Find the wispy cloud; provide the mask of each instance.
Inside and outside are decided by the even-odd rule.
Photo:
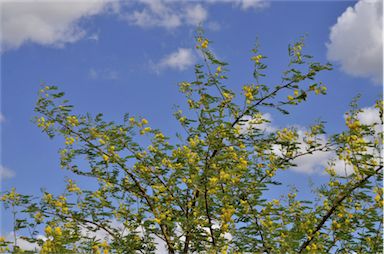
[[[207,0],[208,3],[213,4],[221,3],[224,4],[231,4],[235,7],[245,11],[250,10],[258,10],[263,9],[269,6],[270,5],[270,1],[268,0]]]
[[[99,80],[115,80],[119,79],[119,74],[116,70],[108,69],[109,68],[103,69],[98,69],[91,68],[88,72],[88,76],[90,79]]]
[[[4,123],[6,120],[5,116],[0,112],[0,123]]]
[[[242,10],[257,9],[261,9],[266,7],[269,6],[269,1],[263,0],[236,0],[234,1],[235,5],[239,6]]]
[[[0,165],[0,179],[3,180],[11,178],[15,176],[15,172],[12,170],[2,165]]]
[[[120,15],[131,24],[143,27],[160,27],[168,29],[171,29],[179,27],[183,25],[192,25],[194,26],[204,22],[208,17],[208,12],[201,4],[197,3],[178,1],[147,0],[138,1],[139,8],[124,10],[126,11],[121,11]]]

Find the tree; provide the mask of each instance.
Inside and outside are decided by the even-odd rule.
[[[270,132],[264,126],[269,123],[262,111],[267,107],[288,115],[290,108],[306,100],[313,94],[326,94],[326,87],[316,79],[319,72],[331,70],[331,66],[313,61],[312,57],[303,53],[304,41],[300,40],[289,47],[289,66],[282,76],[282,83],[273,87],[261,83],[267,66],[263,63],[265,56],[260,53],[258,45],[253,49],[254,83],[243,87],[243,95],[237,95],[226,86],[227,63],[218,60],[209,48],[210,41],[198,30],[195,41],[205,63],[195,65],[195,81],[179,83],[180,90],[186,97],[190,111],[185,115],[180,109],[174,113],[185,133],[177,135],[177,141],[165,136],[160,130],[149,127],[147,120],[125,115],[123,123],[105,122],[102,115],[74,115],[70,104],[54,86],[42,87],[35,111],[39,114],[35,122],[49,137],[63,136],[65,146],[60,150],[61,166],[79,176],[87,177],[99,185],[96,189],[81,189],[73,179],[67,179],[67,187],[62,195],[55,196],[45,191],[40,199],[18,193],[13,189],[2,196],[2,203],[14,213],[14,240],[0,239],[1,248],[16,253],[22,252],[17,243],[20,239],[41,245],[41,253],[139,253],[154,253],[157,243],[165,243],[168,253],[376,253],[382,250],[382,140],[381,123],[364,124],[359,121],[359,110],[355,101],[346,117],[347,130],[324,140],[325,129],[323,121],[314,124],[302,135],[294,126]],[[335,153],[337,159],[353,170],[350,174],[338,174],[338,163],[331,161],[325,170],[329,175],[329,183],[315,189],[316,198],[312,200],[298,200],[295,188],[280,199],[268,200],[265,193],[279,184],[274,177],[281,171],[294,166],[296,159],[319,151]],[[377,102],[376,106],[382,120],[382,102]],[[143,138],[148,138],[150,145],[144,145]],[[39,236],[44,228],[45,237]]]

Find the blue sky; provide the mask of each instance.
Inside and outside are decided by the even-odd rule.
[[[308,102],[296,107],[288,117],[271,111],[272,125],[280,127],[291,125],[307,126],[320,118],[326,121],[328,133],[335,133],[344,129],[344,115],[354,95],[361,94],[360,105],[368,110],[382,95],[382,4],[374,1],[271,1],[238,0],[197,2],[187,1],[132,1],[128,2],[92,1],[76,1],[70,5],[54,1],[36,3],[0,1],[2,7],[1,98],[1,166],[0,171],[2,191],[15,186],[20,193],[38,194],[41,187],[57,193],[64,189],[64,175],[71,175],[59,168],[58,150],[64,143],[59,139],[50,140],[31,121],[35,115],[33,110],[41,83],[58,86],[75,107],[75,113],[104,113],[107,119],[121,121],[124,113],[146,117],[153,127],[160,128],[169,135],[181,130],[172,116],[173,105],[185,103],[178,91],[177,82],[193,80],[193,64],[202,62],[194,50],[194,31],[198,23],[202,23],[208,37],[213,41],[212,48],[219,58],[229,63],[229,87],[240,93],[242,85],[252,82],[251,50],[258,36],[262,54],[268,56],[266,62],[269,66],[264,83],[273,86],[280,80],[281,73],[287,65],[287,45],[307,33],[306,50],[321,62],[329,61],[334,64],[334,71],[321,75],[321,79],[328,87],[328,95],[309,98]],[[302,171],[289,171],[283,175],[285,182],[303,187],[307,185],[309,177],[321,183],[323,177],[319,171],[309,169]],[[305,165],[316,168],[325,157],[318,156]],[[9,232],[9,224],[3,219],[2,229]]]

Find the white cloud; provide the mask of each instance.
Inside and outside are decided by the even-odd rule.
[[[0,112],[0,123],[4,123],[6,120],[5,116]]]
[[[342,160],[338,159],[337,155],[332,151],[316,151],[311,154],[302,155],[292,161],[296,166],[291,167],[290,169],[297,172],[309,174],[324,174],[326,168],[332,164],[332,167],[339,176],[347,176],[353,173],[353,167]],[[243,117],[244,122],[238,125],[240,129],[240,133],[244,134],[248,132],[252,129],[258,129],[267,134],[275,132],[280,129],[278,126],[274,125],[272,116],[268,113],[254,117],[248,116]],[[378,123],[375,127],[375,135],[376,135],[383,130],[380,122],[379,111],[374,106],[361,109],[357,116],[361,123],[368,125]],[[298,137],[297,141],[298,143],[298,154],[307,152],[307,146],[305,139],[307,129],[301,126],[294,126],[297,131]],[[323,146],[327,143],[328,137],[325,135],[317,135],[316,143],[317,143]],[[276,144],[272,146],[273,153],[279,156],[283,155],[281,146]],[[372,149],[368,148],[367,153],[373,155],[380,159],[380,155]]]
[[[333,154],[330,152],[316,151],[311,154],[300,156],[292,162],[298,166],[292,168],[292,170],[299,172],[306,173],[318,173],[324,171],[325,167],[328,165],[328,161],[331,159]],[[300,149],[299,150],[301,154],[307,151],[307,146],[304,141],[306,129],[299,126],[298,135],[298,140]],[[317,143],[324,145],[327,143],[327,137],[324,135],[317,135]]]
[[[270,5],[270,1],[266,0],[205,0],[209,3],[214,4],[218,3],[231,4],[235,7],[239,7],[240,9],[245,11],[251,9],[257,10],[258,9],[262,9],[267,7]]]
[[[378,135],[379,133],[383,131],[383,126],[381,125],[381,121],[379,111],[379,109],[374,106],[370,106],[372,107],[366,107],[361,109],[358,113],[356,117],[360,122],[361,124],[366,125],[374,125],[374,131],[375,131],[374,135]],[[347,116],[347,114],[344,114],[344,120]]]
[[[181,71],[186,69],[195,63],[196,59],[196,57],[192,49],[184,48],[179,48],[178,50],[166,56],[156,65],[154,67],[156,71],[160,71],[160,70],[168,68],[172,69],[176,69]]]
[[[1,165],[0,166],[0,179],[2,180],[11,178],[15,176],[15,172],[12,170],[8,168]]]
[[[337,174],[343,176],[348,176],[354,172],[352,165],[344,161],[337,158],[336,154],[333,152],[329,152],[317,151],[312,154],[303,156],[293,161],[297,166],[291,169],[299,172],[312,173],[322,173],[325,168],[329,165],[329,163],[333,164],[333,168]],[[362,124],[367,125],[371,125],[376,124],[374,127],[375,133],[373,133],[374,136],[379,135],[379,133],[383,131],[383,127],[380,122],[379,110],[373,106],[371,107],[362,108],[360,112],[357,114],[357,118]],[[368,147],[366,153],[373,155],[377,158],[380,158],[380,154],[372,148]],[[303,144],[304,130],[298,130],[299,138],[299,142]],[[320,144],[325,144],[327,139],[325,135],[320,136]],[[300,144],[300,150],[305,151],[305,146]],[[369,136],[371,137],[364,138],[368,141],[372,141],[373,136]]]
[[[19,237],[17,237],[17,244],[22,250],[27,251],[40,251],[41,248],[40,247],[37,243],[31,243]],[[5,236],[6,241],[8,241],[12,243],[14,242],[14,236],[12,231]],[[37,238],[38,239],[46,240],[46,237],[42,235],[38,235]]]
[[[252,117],[248,115],[243,117],[242,118],[238,128],[240,128],[240,134],[244,134],[252,129],[257,129],[262,131],[263,132],[270,133],[276,131],[276,127],[271,124],[272,120],[272,118],[271,114],[267,113],[263,114],[261,114],[256,117]]]
[[[99,33],[94,33],[90,35],[87,37],[87,39],[93,41],[97,41],[95,42],[99,41]]]
[[[186,9],[186,19],[188,23],[194,25],[198,25],[205,21],[207,18],[208,14],[206,10],[199,4],[197,4]]]
[[[10,49],[14,49],[19,47],[25,43],[31,42],[43,45],[59,47],[63,46],[68,43],[72,43],[84,37],[87,32],[78,24],[82,19],[102,13],[107,10],[107,7],[110,0],[99,0],[77,1],[69,3],[65,1],[50,0],[42,1],[34,1],[30,0],[13,2],[6,0],[0,0],[1,11],[2,15],[1,20],[1,24],[2,32],[1,37],[2,51]]]
[[[116,70],[108,69],[97,69],[91,68],[88,73],[88,77],[91,79],[98,80],[100,79],[105,80],[115,80],[119,79],[119,75],[117,71]]]
[[[132,12],[128,11],[127,13],[120,15],[125,19],[131,24],[136,25],[142,27],[162,27],[167,29],[171,29],[179,27],[183,25],[197,25],[204,22],[207,18],[208,14],[205,8],[200,4],[193,4],[184,2],[157,0],[140,0],[139,3],[144,7],[140,10],[135,10]]]
[[[362,108],[360,112],[357,115],[358,120],[363,124],[365,125],[369,125],[377,123],[380,123],[380,120],[379,109],[373,106],[371,107]]]
[[[348,7],[342,15],[338,19],[336,24],[331,28],[330,37],[330,41],[327,45],[328,51],[327,56],[329,60],[339,62],[343,70],[347,73],[354,76],[372,78],[377,83],[382,83],[383,67],[382,18],[382,10],[383,6],[382,1],[376,0],[371,1],[365,0],[361,0],[356,3],[354,7]]]
[[[222,28],[221,27],[220,23],[213,21],[211,21],[206,25],[207,29],[208,29],[212,31],[218,31]]]
[[[242,10],[255,9],[259,9],[267,7],[269,4],[269,2],[265,0],[235,0],[234,3],[239,6]]]

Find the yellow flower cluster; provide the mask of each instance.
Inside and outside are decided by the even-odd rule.
[[[297,133],[296,133],[292,130],[290,130],[286,128],[282,129],[284,130],[278,131],[277,132],[277,137],[278,137],[280,141],[287,142],[294,141],[297,137]]]
[[[53,230],[52,227],[48,225],[48,226],[45,227],[45,231],[44,229],[46,235],[49,236],[59,237],[62,236],[62,229],[59,227],[55,227]]]
[[[202,140],[198,137],[200,136],[195,135],[194,137],[189,139],[189,144],[191,148],[194,148],[201,144],[204,144],[204,140]]]
[[[66,137],[65,140],[65,144],[67,145],[71,145],[75,142],[75,138],[73,137]],[[76,139],[77,141],[77,138]]]
[[[62,196],[60,196],[59,195],[58,200],[54,201],[54,205],[57,209],[61,210],[64,213],[68,213],[69,209],[68,209],[66,201],[66,197]]]
[[[248,165],[248,162],[245,158],[241,157],[240,157],[238,161],[239,161],[239,165],[238,163],[240,169],[247,169]]]
[[[352,117],[348,116],[347,115],[345,122],[346,120],[346,124],[349,129],[354,130],[358,129],[361,125],[360,121],[358,120],[354,120],[350,118]]]
[[[204,49],[208,47],[209,41],[206,39],[201,43],[201,47]]]
[[[232,217],[235,212],[235,208],[231,205],[228,205],[224,207],[223,206],[222,211],[221,217],[222,223],[221,229],[223,232],[227,232],[229,227],[228,223],[232,222]]]
[[[50,127],[52,124],[53,126],[53,122],[51,121],[45,121],[47,120],[43,117],[40,117],[37,121],[38,127],[45,129]]]
[[[34,216],[35,222],[37,223],[41,223],[43,220],[43,214],[41,212],[37,212]]]
[[[320,247],[315,243],[313,243],[309,245],[306,247],[307,252],[308,251],[312,254],[312,253],[315,254],[320,252],[318,251],[322,248],[318,248]]]
[[[251,86],[243,86],[244,96],[245,94],[247,104],[249,104],[254,98],[253,93],[254,95],[254,88]]]
[[[109,156],[105,154],[103,154],[102,157],[105,162],[108,162],[109,160]]]
[[[188,82],[184,82],[186,81],[179,83],[180,90],[183,92],[187,91],[191,86],[192,85]]]
[[[259,63],[260,61],[263,57],[263,56],[259,54],[259,55],[254,56],[250,59],[252,60],[256,63]]]
[[[150,127],[147,127],[143,128],[141,131],[140,129],[140,134],[143,135],[151,131],[152,129]]]
[[[72,126],[76,126],[79,125],[79,122],[76,116],[67,116],[67,117],[66,119],[68,124]]]
[[[155,138],[161,141],[165,139],[165,136],[161,133],[157,133],[155,136]]]
[[[12,188],[10,193],[8,194],[3,195],[1,198],[2,201],[4,201],[8,200],[14,202],[18,202],[20,198],[20,194],[16,193],[16,189],[14,188]]]
[[[148,120],[144,118],[141,120],[142,125],[147,125],[148,124]]]
[[[81,193],[81,189],[70,179],[68,181],[67,190],[70,192]]]
[[[100,135],[99,134],[96,128],[90,128],[89,131],[90,137],[92,138],[96,138]]]

